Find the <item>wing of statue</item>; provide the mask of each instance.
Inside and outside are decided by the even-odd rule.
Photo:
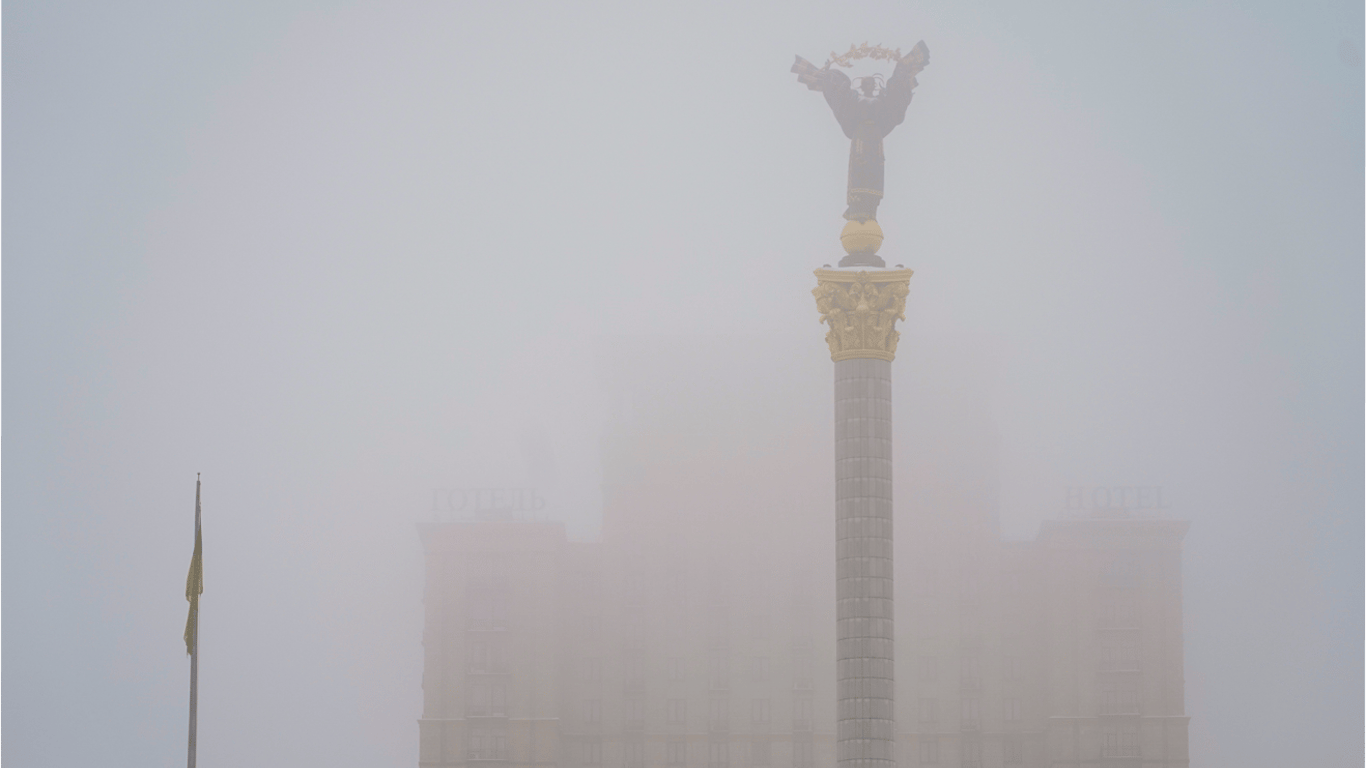
[[[912,77],[917,74],[927,66],[929,62],[929,50],[923,40],[916,44],[912,50],[898,62],[899,65],[903,64],[909,66],[909,73]]]
[[[823,90],[827,71],[796,55],[796,60],[790,71],[797,74],[799,82],[806,85],[810,90],[817,91]]]

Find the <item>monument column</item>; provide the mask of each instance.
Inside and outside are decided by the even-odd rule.
[[[827,339],[834,364],[836,475],[837,763],[842,768],[895,768],[893,546],[891,364],[899,336],[893,325],[903,316],[911,269],[840,268],[815,270],[819,285],[814,291],[822,321],[830,325]]]
[[[883,196],[883,139],[903,121],[917,84],[916,75],[929,64],[929,49],[922,40],[907,54],[877,46],[852,46],[845,54],[833,54],[821,68],[797,55],[791,70],[808,89],[821,92],[850,143],[844,228],[839,238],[847,254],[836,268],[817,269],[815,295],[835,369],[837,678],[836,697],[836,759],[840,768],[895,768],[892,441],[891,365],[899,338],[895,323],[903,319],[911,269],[888,269],[877,253],[884,236],[875,216]],[[865,59],[895,63],[890,79],[877,74],[852,79],[839,70]]]

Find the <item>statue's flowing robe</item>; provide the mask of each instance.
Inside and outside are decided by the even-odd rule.
[[[903,59],[897,66],[882,92],[869,99],[853,88],[849,77],[836,70],[823,70],[820,88],[846,136],[851,140],[848,179],[846,219],[863,221],[876,218],[877,207],[883,195],[884,169],[883,138],[903,121],[917,82],[914,75],[923,65]]]

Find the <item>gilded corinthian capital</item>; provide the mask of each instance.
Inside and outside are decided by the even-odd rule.
[[[899,333],[895,328],[896,321],[905,319],[904,311],[911,269],[864,271],[819,269],[814,271],[819,283],[813,291],[820,314],[820,321],[830,326],[826,337],[832,358],[835,362],[855,358],[874,358],[890,361],[894,359]]]

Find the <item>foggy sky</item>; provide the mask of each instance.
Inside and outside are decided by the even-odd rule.
[[[1363,12],[1360,3],[1278,4],[747,4],[611,5],[9,2],[4,10],[3,449],[3,759],[11,766],[171,766],[183,761],[187,668],[182,638],[196,471],[204,473],[205,592],[201,603],[201,765],[410,765],[416,763],[421,661],[421,553],[413,523],[428,514],[432,488],[537,484],[576,539],[599,535],[602,432],[617,407],[611,364],[629,344],[749,337],[805,357],[773,402],[793,404],[794,433],[828,434],[830,366],[812,297],[812,269],[837,259],[848,145],[825,104],[787,72],[795,53],[817,62],[859,41],[932,50],[905,123],[888,138],[883,256],[915,269],[897,362],[897,473],[945,454],[995,476],[1003,534],[1029,539],[1075,485],[1158,485],[1191,528],[1185,544],[1186,686],[1192,765],[1359,764],[1362,744],[1363,339]],[[736,441],[762,446],[766,421],[733,420]],[[720,362],[688,375],[712,383],[734,372]],[[971,420],[971,436],[954,438],[955,418]]]

